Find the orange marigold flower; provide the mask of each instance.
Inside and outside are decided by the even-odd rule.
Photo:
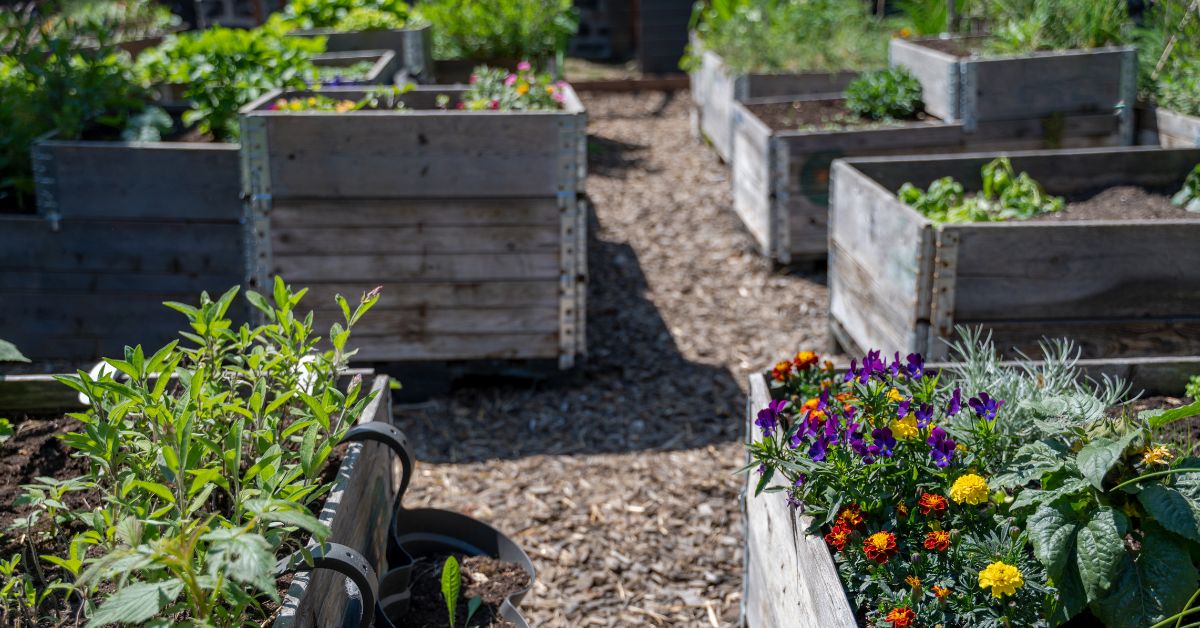
[[[848,538],[853,531],[842,524],[837,524],[829,533],[824,536],[825,541],[831,546],[835,547],[839,551],[843,550]]]
[[[944,587],[935,585],[936,586],[931,587],[931,590],[938,599],[943,599],[950,595],[951,592],[949,588]]]
[[[896,506],[896,510],[902,515],[908,515],[910,509],[903,502],[899,502]]]
[[[941,516],[946,510],[948,503],[947,499],[943,496],[929,493],[923,493],[919,499],[918,506],[922,515],[926,515]]]
[[[859,506],[855,504],[843,508],[836,518],[837,523],[852,529],[862,525],[863,521],[861,514],[861,510]]]
[[[827,372],[834,372],[834,365],[831,361],[827,360],[823,364],[823,370]]]
[[[880,564],[886,564],[891,556],[895,555],[897,551],[896,540],[894,534],[887,532],[877,532],[867,537],[864,541],[864,552],[868,558],[875,561]]]
[[[904,628],[912,625],[916,618],[916,613],[909,607],[899,607],[891,610],[885,618],[886,621],[890,622],[893,628]]]
[[[819,357],[813,352],[807,351],[802,351],[797,353],[792,362],[797,370],[805,370],[818,363]]]
[[[919,589],[921,586],[921,582],[920,578],[914,575],[908,575],[905,579],[906,584],[908,584],[911,588],[915,589]]]
[[[924,547],[929,550],[942,551],[947,550],[950,544],[950,534],[946,531],[930,531],[926,536],[924,543]]]
[[[790,374],[791,368],[791,363],[787,361],[781,361],[776,364],[772,371],[772,377],[777,381],[782,382],[786,380]]]

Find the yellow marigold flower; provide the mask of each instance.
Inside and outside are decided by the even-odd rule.
[[[976,474],[967,474],[958,478],[950,488],[949,493],[950,498],[957,503],[966,503],[972,505],[979,505],[987,502],[989,495],[989,489],[984,478]]]
[[[548,94],[554,94],[556,90],[554,86],[552,85],[547,85],[545,89]]]
[[[1158,464],[1163,465],[1167,464],[1175,457],[1166,446],[1162,445],[1147,447],[1143,452],[1143,462],[1147,465]]]
[[[1023,576],[1017,567],[998,561],[989,565],[979,573],[979,583],[981,588],[990,589],[993,596],[998,598],[1004,595],[1015,595],[1016,590],[1024,586]]]
[[[517,84],[516,90],[519,95],[525,95],[529,90],[529,84],[522,82]]]
[[[948,588],[936,585],[930,588],[934,594],[939,600],[943,599],[948,596],[952,592]]]
[[[899,440],[913,439],[918,438],[920,434],[914,414],[910,413],[902,419],[894,420],[889,425],[894,437]]]
[[[897,389],[891,388],[887,394],[887,398],[892,401],[897,402],[903,401],[904,397]]]
[[[919,589],[921,586],[921,582],[920,578],[914,575],[910,575],[905,578],[905,582],[913,589]]]
[[[354,109],[355,105],[354,101],[344,100],[335,104],[335,112],[342,113],[350,111]]]
[[[308,106],[312,107],[316,107],[318,103],[316,98],[310,96],[307,100],[307,102]]]

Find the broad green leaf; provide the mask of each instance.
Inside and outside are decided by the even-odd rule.
[[[162,484],[154,482],[141,480],[136,480],[129,486],[143,489],[155,495],[172,504],[176,502],[175,496],[170,488]]]
[[[1020,487],[1042,479],[1043,475],[1061,469],[1064,463],[1064,455],[1045,442],[1038,441],[1024,445],[1018,449],[1012,462],[1005,473],[996,475],[989,479],[989,485],[998,488]]]
[[[262,592],[271,595],[277,594],[272,573],[274,562],[271,545],[262,536],[234,528],[215,530],[203,535],[202,539],[210,542],[206,562],[207,570],[210,576],[217,578],[223,573],[229,579],[253,586]]]
[[[1052,578],[1059,578],[1066,567],[1071,550],[1075,547],[1075,535],[1078,525],[1073,514],[1061,508],[1046,504],[1042,504],[1027,521],[1027,530],[1034,549],[1035,555],[1043,564]]]
[[[760,477],[759,481],[757,482],[754,494],[756,497],[762,493],[772,478],[775,470],[774,467],[767,467],[764,473]]]
[[[1187,545],[1152,523],[1147,521],[1143,526],[1146,533],[1142,541],[1140,554],[1135,558],[1127,553],[1110,593],[1091,605],[1092,612],[1109,628],[1145,628],[1181,610],[1196,589],[1198,574],[1190,558]]]
[[[22,354],[14,344],[0,338],[0,362],[31,362],[28,358]]]
[[[1139,418],[1146,420],[1151,428],[1158,428],[1176,421],[1185,419],[1200,415],[1200,400],[1197,400],[1188,405],[1172,409],[1160,409],[1143,411],[1138,414]]]
[[[483,601],[481,597],[475,596],[468,600],[467,615],[464,625],[469,626],[472,618],[475,615],[482,605]]]
[[[1167,530],[1196,542],[1200,542],[1200,505],[1193,501],[1176,489],[1157,484],[1152,484],[1142,488],[1137,497],[1150,515]]]
[[[115,624],[136,624],[144,622],[154,617],[166,606],[174,602],[184,588],[184,582],[177,580],[167,580],[159,582],[140,582],[127,585],[119,589],[101,603],[87,624],[87,628],[95,628]]]
[[[1103,489],[1103,481],[1108,472],[1116,462],[1120,460],[1123,451],[1129,443],[1105,438],[1099,438],[1085,445],[1077,455],[1076,462],[1080,471],[1096,489]]]
[[[448,556],[444,564],[441,576],[441,590],[446,602],[448,612],[449,624],[452,628],[456,624],[455,619],[456,608],[461,589],[461,576],[458,561],[454,556]]]
[[[1089,522],[1079,529],[1077,539],[1077,560],[1080,578],[1088,600],[1093,601],[1108,591],[1118,573],[1125,555],[1124,536],[1128,528],[1128,519],[1124,514],[1109,507],[1102,507],[1095,512]]]
[[[305,475],[310,476],[314,475],[313,461],[319,429],[317,425],[313,425],[305,432],[300,449],[300,458],[303,471]]]

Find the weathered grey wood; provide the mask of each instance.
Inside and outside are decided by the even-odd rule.
[[[852,628],[857,625],[832,557],[820,536],[807,536],[804,531],[811,525],[811,518],[799,515],[789,507],[779,493],[753,495],[757,476],[749,475],[743,491],[745,537],[744,625],[757,628]],[[746,437],[748,442],[758,437],[753,421],[758,411],[768,405],[769,395],[765,378],[759,373],[750,376],[750,396],[747,406]]]
[[[372,62],[373,64],[369,72],[356,82],[368,84],[388,84],[396,82],[396,76],[399,71],[399,65],[395,52],[387,49],[379,50],[359,50],[336,52],[327,52],[313,57],[313,64],[319,68],[323,67],[338,68],[349,67],[362,62]]]
[[[66,218],[84,218],[217,221],[236,222],[240,216],[238,144],[221,143],[61,141],[49,135],[38,140],[32,150],[39,212],[47,216]]]
[[[1195,147],[1200,146],[1200,117],[1186,115],[1159,107],[1154,109],[1158,137],[1162,147]]]
[[[942,359],[955,325],[982,326],[993,331],[997,345],[1014,356],[1019,351],[1036,355],[1036,344],[1045,337],[1066,337],[1077,343],[1087,359],[1200,356],[1200,219],[1181,213],[1179,219],[986,223],[934,225],[918,215],[917,219],[935,234],[932,251],[913,244],[872,240],[872,230],[916,213],[899,203],[893,193],[906,181],[923,187],[937,177],[953,176],[971,193],[979,188],[979,168],[996,155],[974,155],[901,158],[876,157],[840,161],[835,164],[833,218],[830,270],[832,314],[855,345],[891,351],[921,351],[930,359]],[[1131,185],[1173,192],[1200,159],[1200,149],[1125,148],[1011,153],[1012,165],[1041,182],[1049,193],[1070,197],[1095,193],[1112,186]],[[897,265],[906,273],[915,267],[924,277],[916,281],[927,294],[915,319],[896,319],[890,301],[897,297],[875,286],[893,286]],[[853,251],[888,252],[856,260]],[[900,322],[899,334],[877,320]],[[928,341],[918,340],[922,329],[928,329]]]
[[[311,284],[304,302],[311,307],[334,303],[335,294],[341,294],[353,303],[361,295],[377,287],[382,287],[379,300],[372,312],[391,310],[448,308],[485,310],[493,308],[557,306],[559,299],[559,285],[557,281],[496,281],[492,282],[424,282],[416,289],[395,288],[388,284],[360,283],[356,284],[340,283]]]
[[[83,406],[79,401],[77,392],[54,379],[52,375],[42,374],[18,374],[12,375],[0,374],[0,412],[37,413],[51,411],[73,410]]]
[[[386,571],[387,536],[390,525],[392,502],[396,491],[391,450],[381,443],[369,442],[348,444],[336,478],[319,517],[332,531],[327,541],[348,546],[368,560],[378,574]],[[335,628],[343,626],[348,600],[346,578],[327,569],[296,574],[282,603],[280,613],[273,625],[277,628]],[[359,423],[378,421],[391,423],[391,401],[387,375],[364,379],[363,387],[376,395],[361,416]]]
[[[1086,50],[1051,51],[999,57],[957,57],[928,48],[919,40],[893,39],[890,46],[891,64],[903,66],[914,72],[922,84],[926,111],[949,120],[963,120],[969,130],[980,121],[1034,118],[1054,114],[1117,112],[1123,119],[1122,141],[1127,144],[1133,141],[1132,108],[1136,91],[1136,49],[1132,47],[1108,47]]]
[[[326,52],[337,52],[389,50],[394,52],[397,69],[413,80],[429,83],[434,81],[432,49],[432,38],[429,25],[415,29],[360,31],[352,32],[338,32],[331,29],[319,29],[291,32],[291,36],[308,38],[320,36],[326,38]]]
[[[514,199],[460,199],[430,200],[405,198],[387,199],[353,199],[347,206],[347,201],[336,199],[282,199],[275,202],[272,214],[279,224],[307,228],[329,228],[345,226],[413,227],[474,226],[514,226],[558,224],[561,212],[555,199],[534,197]]]
[[[775,258],[780,255],[786,255],[784,238],[777,231],[781,223],[773,213],[775,206],[773,192],[774,181],[772,131],[765,123],[747,112],[738,126],[733,140],[739,159],[731,165],[734,209],[744,225],[759,245],[759,249],[764,255]],[[734,107],[742,107],[735,103]]]
[[[559,307],[556,300],[539,306],[517,304],[509,307],[477,308],[462,308],[446,307],[395,309],[374,309],[354,327],[355,336],[379,336],[418,337],[423,335],[456,334],[522,335],[556,333],[559,325]],[[327,332],[329,322],[342,322],[344,318],[340,310],[318,308],[315,312],[316,324],[321,333]]]
[[[435,335],[421,335],[403,336],[392,334],[385,336],[358,336],[353,339],[354,348],[359,349],[355,359],[366,361],[386,361],[390,362],[460,360],[556,359],[561,357],[559,332],[555,331],[549,333],[463,334],[439,333]]]
[[[553,281],[559,279],[560,272],[558,251],[539,253],[490,254],[486,253],[456,254],[349,254],[324,256],[304,254],[287,255],[275,254],[273,274],[278,274],[299,285],[311,283],[344,281],[349,277],[361,282],[443,281],[465,281],[469,282],[521,280],[530,281],[542,280]]]
[[[560,245],[558,224],[529,225],[431,226],[422,225],[379,228],[369,226],[304,228],[289,226],[272,229],[272,247],[277,255],[298,254],[337,254],[348,250],[361,254],[395,254],[512,253],[557,252]]]

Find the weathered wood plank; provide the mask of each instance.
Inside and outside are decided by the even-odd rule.
[[[1186,115],[1159,107],[1154,109],[1158,137],[1162,147],[1200,147],[1200,117]]]
[[[313,57],[313,64],[319,68],[346,68],[362,62],[369,62],[373,63],[369,72],[357,80],[362,83],[373,84],[390,84],[395,82],[398,69],[398,62],[395,52],[389,49],[368,49],[362,50],[335,52],[327,52]]]
[[[554,198],[423,200],[405,199],[279,199],[274,201],[271,217],[273,227],[317,227],[328,228],[357,226],[386,228],[411,226],[418,227],[475,225],[488,226],[557,225],[560,219],[561,210]]]
[[[365,336],[395,336],[404,338],[446,334],[479,334],[484,333],[493,335],[557,333],[559,322],[559,310],[557,302],[538,307],[522,306],[489,309],[440,307],[435,309],[423,308],[395,309],[374,309],[356,324],[352,337]],[[341,310],[316,309],[315,321],[317,332],[325,336],[331,322],[345,323]]]
[[[839,72],[793,73],[751,73],[739,78],[736,97],[743,102],[750,99],[767,97],[840,93],[854,80],[859,76],[859,72],[849,71]]]
[[[274,255],[271,273],[279,275],[298,285],[306,285],[311,282],[338,282],[352,278],[356,282],[379,283],[406,281],[496,281],[521,280],[557,280],[560,276],[559,256],[557,251],[545,253],[396,254],[353,254],[322,256],[300,255]]]
[[[76,391],[62,384],[47,374],[11,375],[0,374],[0,412],[11,412],[34,413],[73,410],[82,407]]]
[[[743,489],[746,543],[746,572],[744,578],[744,625],[759,628],[854,628],[856,622],[835,565],[826,545],[819,536],[807,536],[804,531],[811,525],[811,518],[799,515],[787,506],[781,494],[753,494],[756,476],[750,475]],[[753,423],[756,413],[769,403],[766,381],[760,373],[750,376],[750,398],[747,405],[746,440],[758,438]]]
[[[296,228],[273,226],[270,233],[273,252],[277,255],[301,254],[318,255],[337,255],[349,250],[359,254],[410,254],[433,253],[443,254],[516,253],[556,252],[560,245],[558,224],[525,226],[417,226],[385,227],[373,226]]]
[[[354,335],[350,343],[359,350],[356,359],[364,361],[430,361],[453,360],[530,359],[557,359],[559,355],[559,336],[557,330],[551,333],[531,334],[459,334],[441,333],[434,336],[407,337],[394,335],[378,336]]]
[[[1037,117],[1055,113],[1110,112],[1125,99],[1125,81],[1136,81],[1135,77],[1124,76],[1129,71],[1136,71],[1136,65],[1130,65],[1129,60],[1136,58],[1136,49],[1129,47],[1110,47],[1094,49],[1040,52],[1011,57],[963,60],[963,64],[972,67],[975,73],[973,101],[976,119],[980,121]]]
[[[772,162],[771,129],[739,103],[733,103],[740,121],[734,131],[734,149],[740,157],[732,166],[732,175],[734,210],[757,243],[764,255],[773,256],[777,248],[777,238],[772,213]]]
[[[893,38],[889,45],[889,62],[891,66],[901,66],[913,73],[921,84],[925,110],[932,115],[947,121],[955,121],[962,118],[959,95],[960,83],[957,57],[953,56],[905,39]]]
[[[308,286],[309,292],[304,301],[304,307],[315,308],[329,307],[333,304],[335,295],[340,294],[353,304],[357,302],[358,297],[378,286],[382,287],[379,300],[372,312],[391,309],[434,309],[438,308],[481,309],[512,307],[558,306],[560,283],[556,281],[511,281],[443,283],[425,282],[406,284],[385,282],[380,284],[364,283],[315,283]]]

